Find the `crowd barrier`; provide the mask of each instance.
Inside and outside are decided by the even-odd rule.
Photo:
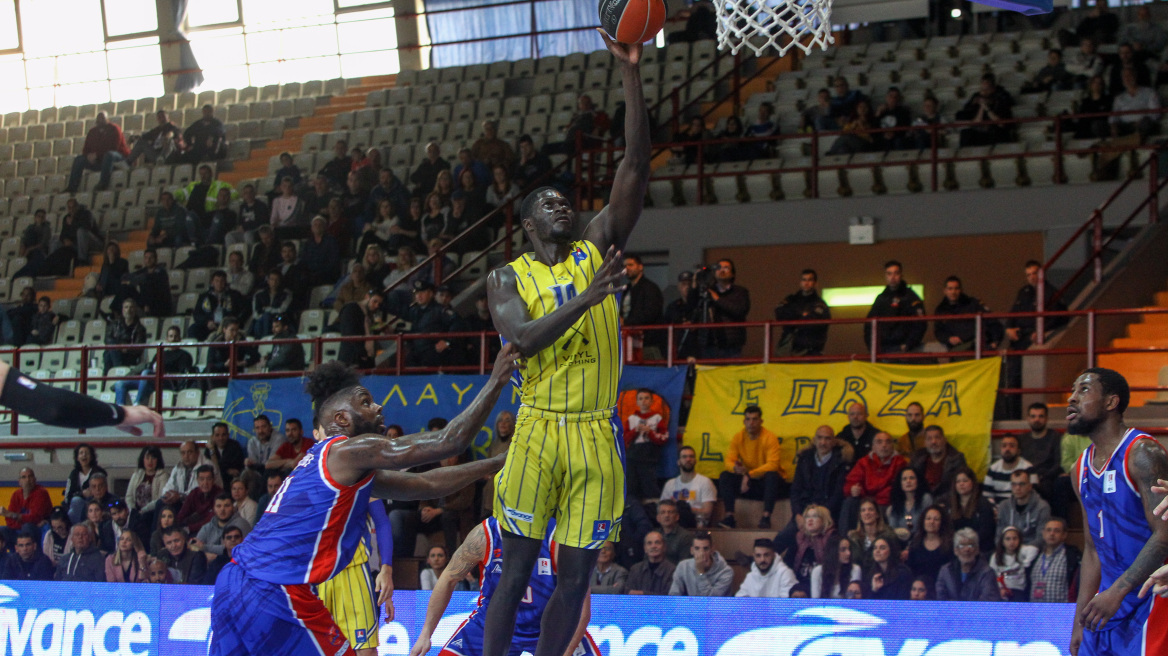
[[[927,602],[649,597],[593,595],[589,631],[605,656],[944,656],[1059,656],[1068,653],[1073,611],[1072,604],[1047,604],[1040,609],[1020,604]],[[0,654],[18,656],[205,656],[209,639],[211,587],[138,584],[35,583],[9,582],[0,585]],[[394,594],[395,620],[381,624],[379,655],[407,655],[423,623],[429,592],[399,591]],[[436,653],[475,606],[475,593],[456,593],[432,640],[431,655]]]

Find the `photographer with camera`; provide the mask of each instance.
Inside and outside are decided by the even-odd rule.
[[[748,289],[734,284],[736,271],[732,260],[722,258],[714,267],[703,267],[694,274],[694,286],[690,293],[690,306],[695,309],[692,322],[710,324],[744,322],[751,308]],[[682,337],[681,352],[691,355],[694,350],[690,343],[696,341],[696,351],[699,358],[706,359],[740,357],[746,340],[746,330],[743,326],[695,331],[689,331]]]

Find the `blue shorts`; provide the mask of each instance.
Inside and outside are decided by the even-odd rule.
[[[482,651],[484,628],[482,617],[474,617],[467,620],[459,627],[437,656],[482,656]],[[507,656],[521,656],[525,651],[534,654],[538,640],[537,636],[528,638],[515,636]],[[589,634],[586,631],[584,636],[571,656],[601,656],[601,652]]]
[[[232,562],[224,567],[217,579],[211,610],[212,639],[209,656],[243,656],[247,655],[280,656],[356,656],[323,603],[308,585],[279,585],[249,577],[241,567]]]
[[[1078,656],[1151,656],[1168,653],[1168,600],[1153,595],[1149,601],[1138,606],[1136,611],[1122,621],[1113,623],[1109,622],[1106,629],[1098,631],[1084,630]]]

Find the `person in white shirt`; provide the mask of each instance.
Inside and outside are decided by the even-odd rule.
[[[180,447],[180,461],[172,470],[166,484],[161,491],[159,500],[163,506],[171,507],[177,510],[185,500],[187,495],[198,486],[196,471],[199,467],[205,464],[212,464],[193,441],[186,441]],[[218,473],[216,469],[216,485],[220,484]]]
[[[1085,37],[1080,41],[1079,50],[1066,56],[1064,62],[1067,73],[1073,76],[1080,87],[1085,86],[1090,78],[1103,72],[1103,59],[1097,52],[1097,44],[1094,39]]]
[[[677,502],[686,502],[694,514],[698,528],[707,527],[717,496],[717,489],[712,480],[705,476],[695,472],[696,460],[696,452],[691,446],[683,446],[679,448],[678,465],[681,472],[678,476],[668,480],[665,484],[661,494],[661,499],[671,499]]]
[[[420,584],[422,590],[433,590],[438,579],[446,567],[448,559],[446,549],[442,546],[437,545],[430,547],[427,557],[427,568],[422,570],[420,574]]]
[[[827,598],[838,599],[845,598],[848,583],[861,581],[862,575],[861,565],[852,563],[852,543],[846,536],[838,539],[838,550],[827,553],[826,563],[817,564],[811,571],[811,598]]]
[[[798,583],[795,573],[777,557],[773,545],[769,539],[761,538],[755,540],[753,556],[754,563],[734,596],[738,597],[779,598],[788,598],[791,588]]]
[[[624,435],[626,447],[626,494],[633,499],[639,499],[643,503],[650,503],[659,498],[661,493],[656,474],[662,449],[669,439],[669,425],[662,414],[651,409],[655,394],[649,389],[639,389],[636,394],[637,410],[627,417]]]
[[[1006,435],[1001,440],[999,449],[1000,457],[991,464],[982,484],[983,496],[991,499],[995,504],[1008,498],[1012,495],[1010,483],[1011,476],[1014,471],[1033,471],[1033,464],[1020,456],[1020,447],[1018,438],[1013,435]],[[1031,473],[1031,483],[1038,485],[1038,477]]]
[[[1127,67],[1122,73],[1124,92],[1117,95],[1113,102],[1112,112],[1122,112],[1140,110],[1160,110],[1159,97],[1152,88],[1138,86],[1135,70]],[[1117,137],[1138,133],[1142,139],[1153,133],[1158,126],[1159,113],[1150,114],[1131,114],[1112,116],[1110,120],[1112,137]]]

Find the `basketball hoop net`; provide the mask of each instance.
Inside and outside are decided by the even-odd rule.
[[[780,57],[793,47],[798,47],[808,54],[817,43],[824,50],[834,41],[830,30],[831,0],[715,0],[719,49],[729,48],[732,54],[736,54],[745,46],[761,57],[767,50],[776,50]]]

